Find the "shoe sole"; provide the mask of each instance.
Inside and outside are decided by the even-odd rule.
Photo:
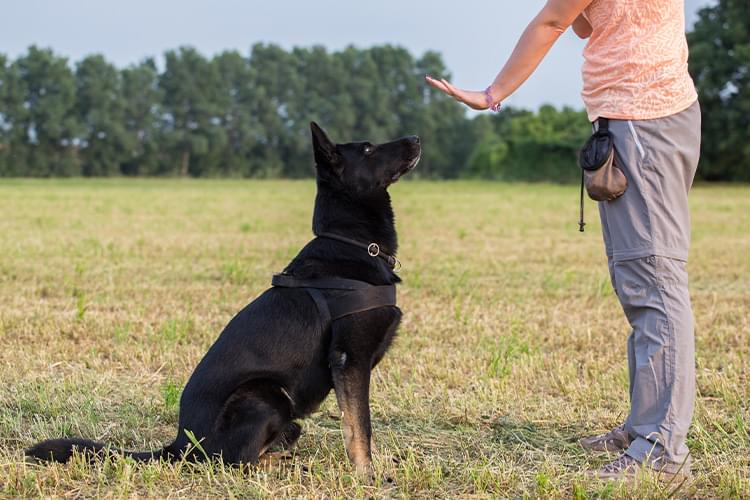
[[[692,474],[677,474],[655,471],[651,471],[644,473],[641,469],[637,472],[632,474],[619,474],[603,475],[596,471],[586,471],[585,478],[592,480],[598,480],[602,482],[622,482],[633,483],[643,477],[654,477],[662,483],[673,483],[677,485],[682,483],[691,481],[693,478]]]

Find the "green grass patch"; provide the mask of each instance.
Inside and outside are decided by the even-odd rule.
[[[23,462],[22,449],[43,438],[80,435],[130,449],[155,449],[174,438],[180,394],[193,368],[231,317],[270,285],[270,280],[309,239],[315,187],[313,181],[271,181],[144,179],[0,180],[0,497],[471,498],[750,498],[750,264],[750,188],[746,186],[699,186],[692,191],[693,245],[689,266],[696,323],[698,386],[695,421],[687,440],[694,459],[694,481],[680,486],[647,481],[636,487],[590,482],[583,473],[606,462],[607,456],[587,456],[577,444],[578,437],[617,426],[628,412],[626,342],[629,330],[610,285],[594,204],[590,202],[587,232],[577,232],[577,187],[473,182],[403,182],[392,189],[400,237],[402,327],[393,348],[373,373],[371,398],[377,479],[373,485],[357,480],[346,459],[335,399],[330,396],[307,421],[293,458],[277,464],[235,469],[220,463],[139,464],[113,456],[91,465],[82,457],[65,466],[37,466]]]

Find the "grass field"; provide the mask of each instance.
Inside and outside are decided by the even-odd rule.
[[[585,481],[583,471],[603,464],[608,456],[586,456],[575,442],[582,435],[617,425],[627,413],[626,324],[609,284],[595,204],[588,205],[588,232],[577,233],[576,186],[406,182],[393,188],[404,266],[399,301],[405,314],[397,343],[373,373],[372,403],[377,481],[373,486],[356,480],[346,460],[335,401],[332,396],[305,424],[295,456],[280,465],[237,470],[215,464],[140,465],[114,457],[94,465],[38,466],[24,463],[23,448],[42,438],[80,435],[135,449],[157,448],[174,437],[180,391],[189,373],[232,315],[268,286],[271,279],[310,237],[313,182],[135,180],[2,181],[0,186],[0,496],[300,497],[652,497],[749,498],[750,486],[750,187],[698,186],[691,195],[694,226],[690,273],[697,327],[698,400],[689,445],[695,460],[693,482],[681,485],[644,481],[634,488]]]

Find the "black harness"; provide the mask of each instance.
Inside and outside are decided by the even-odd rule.
[[[300,279],[282,274],[273,275],[272,283],[273,287],[304,289],[314,301],[326,328],[331,322],[346,316],[383,307],[396,306],[396,285],[377,286],[363,281],[339,278]],[[392,269],[396,270],[400,269],[400,261],[392,256],[381,252],[378,243],[365,244],[345,237],[330,233],[320,233],[317,237],[335,240],[365,249],[371,257],[383,259]],[[332,297],[328,297],[324,291],[340,291]]]

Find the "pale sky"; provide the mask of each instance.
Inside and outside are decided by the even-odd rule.
[[[149,56],[161,56],[165,50],[189,44],[209,56],[226,49],[235,49],[246,55],[254,42],[273,42],[287,48],[320,44],[334,50],[350,44],[362,47],[386,43],[404,46],[417,55],[429,49],[441,52],[458,85],[471,88],[484,88],[493,78],[512,50],[519,35],[543,4],[543,0],[492,1],[486,0],[311,0],[214,0],[208,1],[186,0],[17,0],[4,3],[0,16],[0,52],[15,58],[33,44],[50,48],[74,62],[91,53],[101,53],[121,68]],[[582,108],[580,68],[583,43],[569,31],[560,40],[534,75],[506,104],[534,109],[544,103]],[[695,21],[695,13],[700,7],[711,4],[713,0],[685,0],[688,25]]]

